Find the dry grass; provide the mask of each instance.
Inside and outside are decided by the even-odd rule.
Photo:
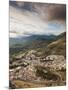
[[[32,88],[45,87],[54,86],[58,86],[56,85],[61,86],[66,85],[66,82],[64,81],[59,82],[61,81],[57,82],[59,81],[55,82],[57,81],[45,81],[35,82],[31,82],[19,80],[14,80],[13,82],[15,86],[14,90],[15,89],[16,89],[20,88],[18,89],[23,88]]]
[[[13,82],[16,88],[31,88],[38,87],[42,87],[43,85],[30,82],[26,81],[18,80],[14,80]]]

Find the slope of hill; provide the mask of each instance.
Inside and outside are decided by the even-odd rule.
[[[56,40],[48,45],[47,47],[49,50],[50,53],[51,51],[51,54],[55,54],[64,55],[65,57],[66,53],[66,33],[65,32],[63,33],[58,36],[57,35],[57,40]]]

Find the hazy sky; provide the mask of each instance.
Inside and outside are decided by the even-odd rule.
[[[12,38],[23,36],[23,37],[26,36],[37,34],[44,35],[49,34],[53,34],[57,35],[65,31],[66,27],[66,22],[65,24],[66,20],[66,6],[62,4],[61,5],[59,4],[53,4],[39,3],[35,3],[16,1],[10,1],[10,37],[14,37]]]

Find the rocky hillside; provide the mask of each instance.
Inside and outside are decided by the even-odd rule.
[[[11,59],[10,60],[10,67],[9,65],[10,71],[9,70],[10,74],[10,82],[16,87],[18,83],[15,81],[19,80],[19,82],[25,83],[21,81],[26,81],[26,86],[23,86],[24,87],[29,87],[27,84],[28,80],[31,84],[31,88],[32,87],[32,83],[36,85],[36,82],[37,84],[38,82],[37,87],[41,84],[39,83],[43,83],[42,86],[47,86],[47,85],[46,81],[47,82],[51,83],[48,81],[51,81],[52,85],[54,81],[57,85],[56,81],[57,82],[58,81],[62,81],[58,84],[61,85],[61,84],[64,85],[65,79],[66,63],[65,57],[62,55],[49,55],[44,58],[41,58],[41,55],[40,57],[35,54],[36,53],[38,52],[34,50],[31,50],[26,53],[20,54],[16,56],[15,56]],[[18,88],[20,87],[19,85]],[[15,82],[17,83],[14,83]]]
[[[20,87],[24,88],[26,87],[30,88],[29,87],[50,86],[65,85],[66,83],[66,59],[65,55],[66,57],[65,51],[66,53],[66,34],[65,32],[53,38],[47,39],[45,39],[45,37],[36,36],[34,40],[34,37],[29,39],[33,39],[28,43],[30,44],[23,46],[25,47],[19,46],[17,46],[10,49],[12,49],[14,53],[12,54],[10,53],[9,67],[10,87],[11,88],[22,88]],[[18,50],[18,52],[16,51],[13,50]]]

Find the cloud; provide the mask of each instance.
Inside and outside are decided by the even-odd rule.
[[[54,20],[62,20],[66,21],[66,6],[64,5],[57,5],[55,6],[56,7],[52,6],[49,11],[50,13],[49,12],[50,16],[51,21],[52,20],[56,19]]]
[[[61,22],[60,22],[63,17],[61,18],[59,18],[59,16],[62,17],[59,15],[55,17],[57,18],[54,18],[54,13],[55,15],[53,8],[53,4],[52,6],[49,4],[42,4],[44,5],[40,4],[36,4],[30,3],[32,6],[31,5],[32,11],[26,9],[26,5],[23,5],[26,3],[19,4],[21,3],[15,2],[17,4],[14,4],[10,5],[10,37],[11,37],[15,38],[13,37],[27,36],[35,34],[45,35],[46,34],[53,34],[57,35],[60,34],[60,33],[65,31],[65,24]],[[49,15],[51,14],[49,14],[51,10],[53,10],[53,14],[52,12],[51,17]],[[61,7],[59,6],[54,6],[57,7]],[[56,12],[58,13],[57,9]],[[49,20],[47,20],[48,17]],[[45,8],[43,7],[46,6]],[[24,7],[25,9],[22,8]],[[60,9],[59,12],[61,11]],[[28,6],[30,6],[29,4]],[[46,15],[46,18],[45,17]]]
[[[35,3],[31,2],[15,1],[12,1],[14,2],[10,1],[10,5],[14,6],[20,9],[25,9],[30,11],[35,12],[40,15],[40,17],[46,20],[46,19],[51,20],[64,20],[65,22],[66,18],[66,5],[64,4],[56,4],[42,3],[36,3],[34,2]]]

